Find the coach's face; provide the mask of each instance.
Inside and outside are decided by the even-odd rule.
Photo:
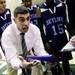
[[[27,32],[29,27],[30,19],[30,14],[28,13],[26,14],[18,14],[17,17],[14,18],[16,24],[18,29],[22,32]]]

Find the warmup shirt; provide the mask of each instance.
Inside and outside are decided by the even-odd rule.
[[[3,32],[10,23],[11,25],[11,13],[9,9],[7,9],[2,13],[0,15],[0,36],[1,36]]]
[[[38,26],[39,23],[38,22],[39,18],[36,14],[37,5],[32,4],[31,8],[29,8],[30,16],[30,22],[37,26]]]
[[[54,7],[54,11],[53,11],[49,8],[47,7],[46,3],[43,3],[40,7],[41,9],[43,21],[43,25],[45,26],[45,30],[46,36],[45,34],[46,38],[46,39],[50,45],[55,49],[53,50],[59,50],[68,42],[67,37],[65,32],[65,28],[64,24],[65,26],[66,15],[64,11],[62,6],[60,5],[62,4],[56,5]]]

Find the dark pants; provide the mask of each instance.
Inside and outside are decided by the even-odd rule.
[[[70,70],[69,61],[63,61],[62,65],[63,69],[65,75],[70,75]]]
[[[70,71],[69,62],[68,61],[64,61],[62,64],[63,70],[62,69],[60,66],[60,64],[59,64],[55,67],[51,67],[51,69],[52,75],[70,75]]]
[[[52,75],[62,75],[63,73],[62,68],[61,68],[59,63],[56,63],[58,64],[54,67],[51,67],[51,69]]]
[[[70,75],[70,70],[69,59],[67,57],[65,61],[65,58],[67,56],[64,56],[64,60],[62,60],[62,67],[64,68],[61,68],[59,63],[60,61],[56,63],[58,63],[56,67],[52,67],[51,70],[53,75],[64,75],[62,74],[66,75]],[[68,52],[67,53],[68,55]],[[65,52],[65,54],[66,54],[66,53]],[[70,57],[69,56],[69,58],[70,58]]]
[[[22,69],[22,75],[31,75],[31,69]]]
[[[54,56],[58,58],[61,57],[62,65],[63,68],[61,68],[59,62],[60,64],[60,61],[56,62],[58,63],[56,67],[51,67],[51,69],[52,75],[64,75],[62,74],[66,75],[70,75],[70,69],[69,60],[73,59],[72,58],[71,52],[61,52],[63,53],[56,51],[55,53],[55,50],[52,54],[56,55]]]

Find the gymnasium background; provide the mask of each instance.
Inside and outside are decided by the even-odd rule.
[[[21,1],[19,0],[6,0],[7,7],[10,9],[12,14],[13,14],[13,10],[18,6],[20,5]],[[0,59],[0,75],[6,75],[7,71],[6,70],[6,65],[5,58],[0,48],[0,53],[1,53],[3,57],[1,61]],[[70,64],[71,70],[73,74],[74,75],[75,75],[75,52],[72,52],[73,58],[73,60],[70,60]],[[37,4],[38,3],[44,2],[46,0],[32,0],[33,2]],[[19,75],[21,73],[20,69],[19,71]]]

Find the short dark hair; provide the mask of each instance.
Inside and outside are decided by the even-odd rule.
[[[19,6],[15,8],[14,13],[14,17],[17,17],[18,14],[25,14],[29,13],[29,10],[24,6]]]

